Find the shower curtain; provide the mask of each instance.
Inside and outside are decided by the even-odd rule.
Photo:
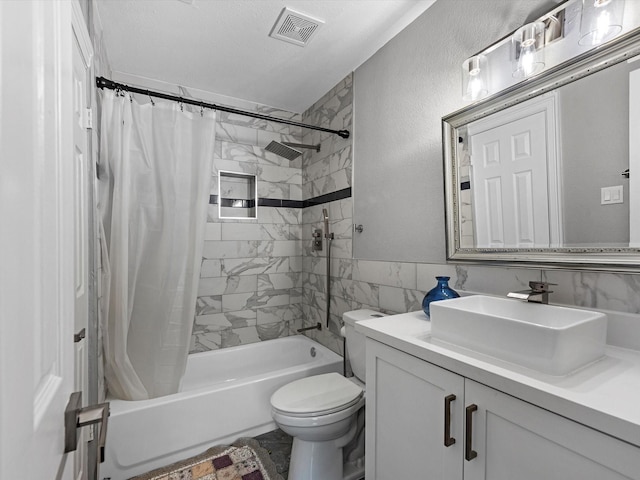
[[[103,339],[106,380],[110,393],[119,398],[134,400],[153,398],[177,392],[186,364],[194,316],[210,186],[215,133],[215,111],[196,109],[192,111],[175,102],[139,102],[130,94],[104,89],[102,96],[100,159],[99,171],[100,193],[99,207],[102,217],[108,276],[103,284]]]

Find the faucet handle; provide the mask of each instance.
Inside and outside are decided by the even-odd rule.
[[[552,293],[547,287],[558,284],[546,282],[540,281],[529,281],[529,285],[533,292],[540,293],[545,293],[543,292]]]

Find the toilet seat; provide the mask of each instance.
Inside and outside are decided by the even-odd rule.
[[[332,414],[349,408],[359,403],[364,395],[364,389],[337,373],[329,373],[304,378],[292,382],[278,389],[271,397],[271,404],[274,411],[290,417],[306,418]]]

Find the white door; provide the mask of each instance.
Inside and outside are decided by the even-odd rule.
[[[640,133],[640,68],[629,73],[629,81],[630,85],[629,98],[629,196],[630,246],[636,248],[640,248]]]
[[[476,122],[469,127],[469,139],[471,158],[472,204],[474,211],[474,224],[476,235],[476,245],[481,248],[510,248],[547,247],[559,244],[559,228],[553,226],[559,214],[558,200],[549,184],[551,178],[555,182],[558,176],[555,170],[555,134],[554,119],[555,101],[552,95],[508,109]]]
[[[74,180],[72,112],[72,2],[64,0],[43,0],[39,1],[0,2],[0,376],[0,479],[72,479],[73,467],[64,452],[64,410],[74,386],[74,365],[75,257],[74,218],[76,201]]]
[[[72,15],[73,39],[72,49],[73,127],[74,216],[74,238],[75,242],[74,277],[75,299],[74,324],[75,362],[74,391],[82,391],[83,406],[87,405],[89,394],[87,333],[89,310],[89,237],[90,232],[89,211],[92,204],[90,196],[90,163],[92,159],[88,141],[91,112],[86,108],[91,94],[90,79],[90,67],[92,56],[92,47],[79,4],[74,2]],[[77,450],[74,454],[74,478],[80,480],[88,478],[87,445],[91,428],[87,427],[80,430]]]

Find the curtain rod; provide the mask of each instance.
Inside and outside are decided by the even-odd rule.
[[[96,87],[103,89],[121,90],[183,103],[235,114],[261,119],[278,123],[301,127],[314,130],[326,132],[338,135],[345,139],[349,138],[350,134],[349,130],[334,130],[284,119],[269,116],[215,104],[168,94],[118,83],[103,77],[96,77]]]

